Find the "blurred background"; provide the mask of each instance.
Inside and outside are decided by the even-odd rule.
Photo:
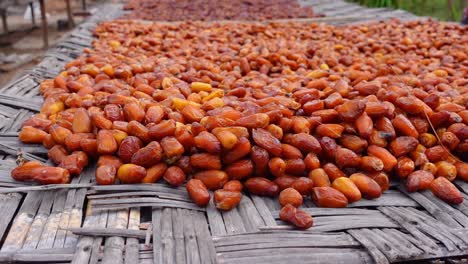
[[[353,0],[352,2],[358,3],[365,6],[372,7],[386,7],[406,10],[414,14],[421,16],[429,16],[445,21],[460,21],[462,17],[463,13],[463,7],[468,7],[468,0]]]

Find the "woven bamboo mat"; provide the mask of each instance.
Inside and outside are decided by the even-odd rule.
[[[17,134],[23,121],[39,110],[42,102],[37,89],[41,80],[53,77],[60,72],[65,63],[80,55],[83,48],[91,46],[92,36],[90,32],[99,21],[112,19],[121,15],[121,5],[103,5],[98,15],[92,16],[47,53],[42,62],[0,90],[0,234],[1,238],[0,262],[89,263],[282,263],[290,262],[309,263],[386,263],[417,260],[446,259],[465,261],[463,257],[468,255],[468,183],[455,182],[466,198],[463,204],[456,206],[446,205],[428,192],[409,194],[396,183],[392,183],[390,190],[377,200],[362,200],[342,209],[317,208],[308,200],[303,207],[314,216],[314,227],[307,231],[296,231],[278,219],[279,203],[274,199],[245,194],[238,208],[226,212],[218,211],[212,203],[206,208],[199,208],[190,201],[184,187],[172,188],[163,184],[98,186],[94,185],[94,167],[90,166],[69,185],[37,186],[10,179],[10,170],[16,166],[15,161],[18,154],[29,160],[45,161],[46,151],[42,146],[24,145],[17,140]],[[369,9],[341,1],[308,1],[301,2],[309,5],[313,2],[314,11],[328,15],[321,22],[341,24],[396,17],[403,19],[417,19],[414,15],[399,10]]]

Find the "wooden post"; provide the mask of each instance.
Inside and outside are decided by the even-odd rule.
[[[75,24],[74,23],[73,17],[71,9],[71,5],[70,0],[65,0],[66,4],[67,13],[68,19],[68,27],[70,28],[74,27]]]
[[[8,34],[8,29],[7,18],[7,14],[6,9],[0,11],[1,13],[3,27],[4,33]]]
[[[87,9],[87,7],[86,0],[82,0],[82,9],[86,11]]]
[[[31,12],[32,24],[34,28],[36,26],[35,19],[34,6],[34,2],[32,1],[30,1],[29,4]]]
[[[39,0],[41,12],[42,25],[43,37],[44,44],[44,48],[47,48],[48,46],[48,25],[47,21],[45,4],[45,0]]]

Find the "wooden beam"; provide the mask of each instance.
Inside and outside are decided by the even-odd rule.
[[[75,25],[73,18],[73,14],[72,13],[70,0],[65,0],[66,4],[67,13],[68,21],[68,28],[73,28]]]
[[[36,26],[35,19],[34,6],[34,2],[32,1],[30,1],[29,4],[31,12],[31,16],[33,28],[34,27]]]
[[[46,13],[45,0],[39,0],[41,12],[42,26],[43,36],[44,48],[47,48],[48,46],[48,26]]]

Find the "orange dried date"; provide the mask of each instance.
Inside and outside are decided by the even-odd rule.
[[[111,131],[109,130],[100,130],[97,135],[97,152],[102,155],[105,155],[112,154],[117,151],[118,145]]]
[[[80,142],[80,146],[83,151],[87,154],[94,157],[95,156],[97,155],[97,140],[95,139],[84,139]]]
[[[424,109],[424,103],[414,97],[399,97],[395,102],[397,106],[406,112],[412,114],[417,114],[421,113]]]
[[[306,168],[303,159],[290,159],[285,161],[285,168],[284,172],[287,174],[298,175],[303,175]]]
[[[198,179],[191,179],[187,182],[186,187],[187,191],[190,197],[195,204],[201,207],[204,207],[209,203],[210,199],[210,195],[206,187],[202,181]]]
[[[313,220],[311,215],[304,211],[300,210],[289,204],[288,204],[282,208],[279,215],[280,219],[285,222],[293,224],[296,228],[305,230],[306,229],[310,228],[313,224]]]
[[[110,165],[116,168],[117,170],[123,164],[121,160],[118,158],[114,156],[108,155],[102,155],[104,156],[100,156],[97,162],[97,166],[99,167],[105,165]]]
[[[327,137],[323,137],[319,139],[319,143],[320,143],[322,150],[322,152],[321,152],[325,158],[330,160],[334,160],[338,149],[338,146],[335,140],[331,138]]]
[[[407,177],[406,186],[407,191],[412,192],[418,191],[421,190],[425,190],[429,188],[431,183],[434,179],[434,175],[424,170],[417,170],[412,173]]]
[[[123,121],[115,121],[113,122],[112,123],[112,129],[115,129],[120,130],[125,132],[129,132],[128,129],[128,124],[130,123]]]
[[[270,119],[268,115],[263,113],[257,113],[259,114],[254,114],[239,118],[236,122],[236,125],[239,126],[249,128],[262,128],[266,127],[269,123]]]
[[[133,154],[131,159],[131,163],[145,167],[149,167],[160,162],[162,158],[163,152],[163,150],[158,142],[154,141],[152,141],[146,146],[140,149]]]
[[[362,152],[367,149],[368,145],[368,143],[366,140],[354,135],[343,135],[340,139],[342,145],[347,148],[350,149],[355,152],[358,153]]]
[[[461,178],[462,180],[467,181],[468,181],[468,163],[460,162],[455,163],[455,164],[457,171],[457,176]]]
[[[425,153],[430,162],[435,162],[448,159],[449,153],[443,146],[439,145],[426,149]]]
[[[226,172],[219,170],[205,170],[207,171],[202,171],[197,173],[193,175],[193,178],[201,180],[209,190],[216,190],[222,188],[229,178]]]
[[[124,165],[120,166],[117,172],[117,176],[121,183],[127,184],[140,183],[142,179],[146,176],[146,170],[144,167],[133,164],[122,164]]]
[[[365,171],[370,172],[375,172],[382,171],[384,167],[384,165],[382,161],[379,158],[370,156],[363,156],[365,157],[361,157],[361,159],[360,168]]]
[[[301,194],[295,189],[293,188],[287,188],[283,190],[282,190],[279,195],[279,202],[282,207],[283,207],[289,204],[297,208],[303,204],[303,198]]]
[[[340,138],[344,130],[344,128],[342,125],[336,124],[320,124],[316,129],[316,133],[320,136],[324,136],[334,138]]]
[[[252,161],[250,160],[239,160],[229,165],[224,169],[227,174],[228,174],[229,178],[235,180],[239,180],[244,179],[252,175],[254,171],[254,166]]]
[[[124,105],[123,111],[125,119],[129,122],[131,121],[135,121],[142,122],[144,119],[146,114],[143,108],[137,103],[135,103],[131,102]]]
[[[142,179],[142,183],[153,183],[157,182],[162,178],[164,174],[167,169],[167,165],[166,164],[161,162],[148,168],[147,171],[146,176]]]
[[[382,192],[383,192],[389,189],[390,185],[390,182],[388,176],[385,172],[379,172],[375,173],[371,173],[367,175],[376,182],[381,188]]]
[[[310,171],[314,169],[316,169],[320,167],[320,161],[317,156],[317,155],[313,153],[310,153],[305,157],[304,162],[306,166],[306,169]]]
[[[287,144],[281,144],[282,148],[282,157],[286,159],[302,159],[303,157],[303,156],[300,150],[297,148],[291,145]]]
[[[45,132],[48,132],[50,127],[52,124],[53,123],[49,120],[45,118],[41,118],[40,116],[36,115],[32,117],[23,122],[21,126],[22,128],[28,126],[30,126],[36,128]]]
[[[180,168],[176,166],[172,166],[168,168],[167,169],[163,176],[164,180],[170,184],[171,186],[175,186],[175,187],[179,186],[183,184],[186,178],[186,176],[183,170]]]
[[[103,165],[98,167],[97,168],[95,173],[96,183],[99,185],[110,185],[114,184],[116,178],[117,170],[114,166],[110,165]]]
[[[214,135],[218,137],[218,134],[221,132],[225,131],[230,132],[236,136],[237,138],[248,137],[249,137],[249,132],[247,128],[238,126],[231,126],[229,127],[219,127],[215,128],[211,131]]]
[[[118,145],[120,146],[121,142],[127,137],[128,137],[128,134],[126,132],[118,130],[111,130],[114,137]]]
[[[278,186],[280,191],[281,191],[287,188],[292,187],[293,183],[298,179],[297,177],[288,175],[284,175],[284,176],[277,177],[274,181]]]
[[[176,124],[174,120],[164,120],[159,123],[149,127],[148,132],[149,137],[150,137],[155,140],[159,140],[167,136],[173,136],[176,130]]]
[[[231,180],[227,182],[226,182],[223,187],[224,191],[225,190],[237,192],[241,192],[243,188],[243,186],[241,182],[237,180]]]
[[[68,136],[72,134],[72,132],[68,129],[60,126],[56,124],[55,124],[50,127],[49,132],[56,143],[63,145],[65,144],[65,140]]]
[[[104,108],[104,116],[109,120],[112,122],[117,121],[124,121],[124,118],[122,110],[118,105],[114,104],[107,104]]]
[[[318,168],[311,171],[310,172],[308,177],[313,181],[315,187],[327,187],[331,186],[330,178],[329,177],[325,170],[321,168]]]
[[[210,153],[220,153],[221,151],[221,144],[219,140],[212,134],[206,131],[203,131],[196,136],[195,136],[194,140],[195,146],[206,151]]]
[[[334,164],[332,163],[327,163],[322,166],[323,169],[326,173],[331,181],[335,180],[337,178],[342,177],[346,177],[346,174],[339,168]]]
[[[385,132],[378,131],[374,129],[373,129],[368,139],[369,145],[374,145],[385,148],[387,145],[388,144],[387,139]]]
[[[422,167],[421,165],[421,170],[427,171],[428,172],[432,174],[433,175],[435,175],[437,171],[437,168],[435,164],[430,162],[425,163]]]
[[[355,123],[355,127],[356,127],[359,134],[360,135],[364,138],[368,138],[371,134],[373,129],[373,121],[365,112],[359,116],[356,120]]]
[[[315,204],[319,207],[334,208],[342,208],[347,206],[348,204],[348,200],[345,195],[341,192],[331,187],[314,187],[312,193],[312,199]]]
[[[314,184],[313,182],[310,178],[304,177],[299,177],[294,180],[291,186],[293,188],[298,191],[301,195],[309,195],[312,191],[313,186],[314,188]],[[278,184],[276,181],[275,182]]]
[[[457,168],[452,164],[446,161],[440,161],[435,164],[437,169],[436,172],[436,177],[444,177],[448,179],[449,181],[453,181],[456,178],[457,174]]]
[[[424,133],[419,136],[419,140],[420,144],[421,144],[426,147],[429,148],[433,146],[437,143],[437,139],[434,134]]]
[[[50,134],[46,134],[46,136],[44,138],[42,143],[45,148],[49,149],[58,144],[55,142]]]
[[[42,144],[48,134],[45,132],[37,128],[30,126],[23,126],[18,136],[20,141],[24,143],[35,144]]]
[[[221,161],[219,156],[217,155],[206,153],[196,153],[198,154],[193,154],[190,158],[190,165],[194,167],[203,169],[212,170],[220,170],[222,166]]]
[[[282,159],[278,157],[274,157],[276,158],[272,158],[268,163],[268,166],[271,174],[272,174],[277,177],[283,176],[285,174],[286,166],[286,162]]]
[[[366,105],[362,100],[355,99],[353,100],[349,100],[338,106],[334,108],[337,111],[340,118],[345,121],[354,121],[365,111]]]
[[[205,116],[205,112],[201,109],[198,107],[188,104],[190,105],[185,106],[181,111],[181,113],[186,121],[189,122],[200,122],[201,119]]]
[[[288,134],[284,139],[285,143],[289,144],[299,149],[304,152],[312,152],[317,154],[320,153],[321,149],[322,149],[320,144],[318,140],[313,136],[309,134],[303,133],[299,133],[297,134]]]
[[[63,158],[68,155],[68,153],[66,149],[60,145],[55,145],[55,146],[51,148],[48,152],[48,158],[56,164],[58,164],[57,165],[61,163]]]
[[[336,152],[335,158],[336,164],[342,168],[355,167],[359,167],[359,166],[361,162],[361,157],[359,156],[354,152],[346,148],[338,148]]]
[[[442,144],[450,150],[452,150],[456,149],[456,148],[460,142],[460,141],[454,133],[450,132],[447,132],[443,133],[440,139]]]
[[[464,140],[468,139],[468,127],[466,124],[468,124],[467,120],[466,122],[465,120],[465,124],[459,123],[456,123],[451,125],[447,128],[447,132],[450,132],[456,135],[458,139],[463,140]],[[467,114],[467,119],[468,117],[468,112]]]
[[[216,207],[216,208],[227,211],[232,209],[238,205],[241,201],[242,195],[240,192],[226,190],[224,189],[219,189],[214,192],[213,200]]]
[[[179,158],[183,154],[185,150],[182,144],[174,137],[166,137],[161,140],[161,146],[163,150],[163,152],[166,158],[170,159],[175,158]]]
[[[384,148],[373,145],[372,145],[368,147],[367,151],[370,156],[373,156],[378,158],[383,162],[385,171],[389,171],[394,168],[397,164],[397,160],[389,151]]]
[[[68,136],[65,140],[65,144],[66,148],[70,151],[77,151],[82,149],[81,142],[86,139],[94,139],[94,134],[90,133],[75,133],[77,134],[72,134]]]
[[[362,194],[366,199],[373,199],[377,198],[381,196],[382,192],[380,185],[371,178],[364,174],[360,173],[356,173],[351,175],[349,179],[355,184]]]
[[[70,176],[69,172],[65,169],[57,167],[45,166],[35,161],[31,161],[17,167],[11,171],[12,178],[18,181],[35,181],[41,184],[62,184],[70,182]]]
[[[394,156],[399,157],[403,155],[405,155],[411,152],[416,148],[418,144],[418,140],[415,138],[407,136],[401,136],[392,141],[389,146]]]
[[[251,151],[251,146],[250,142],[247,138],[243,137],[238,139],[238,143],[229,151],[224,154],[223,159],[223,163],[228,164],[232,163],[248,155]]]
[[[68,170],[71,175],[79,175],[84,168],[84,167],[88,165],[88,159],[87,155],[83,152],[81,151],[77,151],[63,158],[60,163],[59,166],[60,167]]]
[[[238,141],[238,137],[233,133],[229,131],[225,130],[222,130],[216,133],[215,134],[214,129],[212,132],[217,138],[220,142],[224,149],[231,149],[236,145]]]
[[[361,199],[361,193],[357,186],[354,184],[352,180],[346,177],[340,177],[336,179],[335,179],[332,184],[331,186],[344,194],[350,203],[357,201]]]
[[[142,124],[136,121],[130,121],[127,126],[127,130],[129,135],[135,136],[142,140],[142,141],[146,143],[151,141],[149,134],[149,129],[147,128]]]
[[[274,197],[278,195],[279,191],[279,186],[275,183],[265,178],[261,177],[253,177],[248,179],[247,179],[244,184],[244,185],[249,192],[256,195]]]
[[[126,163],[130,163],[132,158],[133,154],[143,147],[143,142],[138,138],[134,136],[127,136],[121,143],[118,150],[118,155],[122,161],[122,162]]]
[[[387,133],[391,139],[395,138],[396,136],[396,132],[391,120],[386,117],[382,117],[376,120],[375,126],[378,131],[381,131]]]
[[[401,178],[407,178],[407,176],[413,172],[415,168],[415,164],[410,158],[406,157],[400,157],[396,166],[395,169],[396,174]]]
[[[145,120],[147,124],[152,123],[158,123],[163,119],[165,115],[164,111],[162,107],[158,105],[153,105],[155,106],[151,106],[146,110],[145,119]]]
[[[419,134],[415,127],[414,126],[408,118],[401,114],[398,114],[392,121],[392,123],[395,129],[404,135],[416,138],[418,138]]]
[[[430,188],[433,194],[444,201],[451,204],[461,204],[464,200],[462,195],[460,192],[450,181],[443,177],[440,177],[433,180],[430,185]]]
[[[252,132],[252,137],[256,144],[269,152],[271,155],[276,156],[280,156],[282,152],[282,149],[281,142],[270,133],[262,128],[257,128],[259,129],[253,129]]]
[[[92,124],[90,116],[88,114],[87,110],[83,108],[78,108],[75,112],[73,119],[72,127],[72,131],[75,133],[88,133],[92,132]]]
[[[109,130],[110,129],[113,127],[113,122],[105,117],[104,115],[100,113],[95,113],[97,114],[92,114],[91,117],[92,124],[96,127],[100,129],[105,129]]]

